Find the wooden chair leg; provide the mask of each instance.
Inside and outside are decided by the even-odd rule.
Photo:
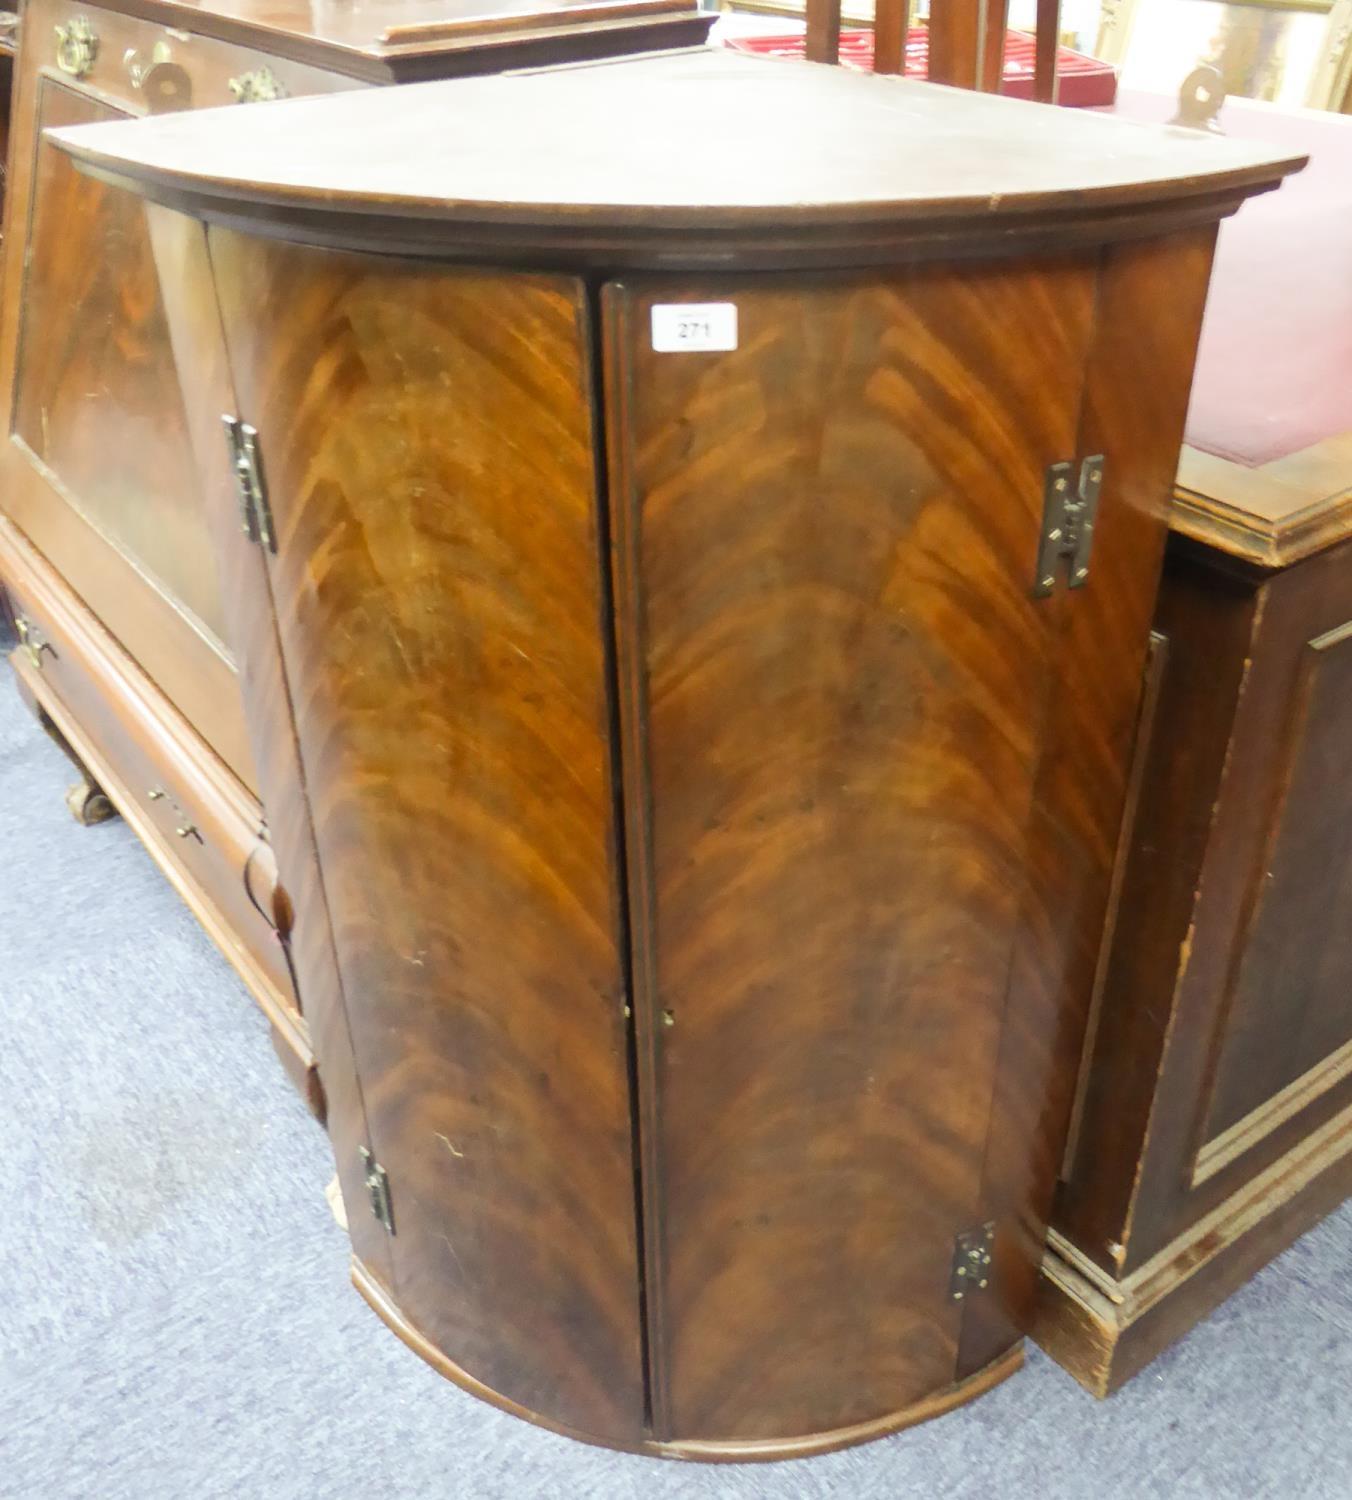
[[[1055,103],[1057,89],[1057,56],[1060,27],[1061,0],[1037,0],[1034,78],[1034,99],[1040,102]]]
[[[840,20],[841,0],[806,0],[805,7],[806,37],[806,56],[809,61],[836,64],[839,59]]]
[[[879,74],[900,75],[905,73],[906,63],[905,48],[909,15],[909,0],[876,0],[874,26],[874,71]]]
[[[1009,0],[932,0],[929,24],[929,81],[989,92],[998,92],[1002,81],[1004,44]]]

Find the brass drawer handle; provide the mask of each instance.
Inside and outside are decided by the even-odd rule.
[[[160,39],[154,44],[149,62],[145,62],[137,48],[133,47],[127,48],[122,58],[130,81],[134,88],[141,89],[148,72],[157,64],[169,62],[171,58],[171,51],[166,41]]]
[[[200,845],[205,843],[202,833],[176,801],[170,797],[170,804],[175,820],[174,832],[179,839],[195,838]],[[165,799],[169,796],[164,788],[156,786],[149,789],[146,794],[148,800],[153,802]]]
[[[58,25],[55,29],[57,42],[56,57],[58,69],[75,78],[85,77],[91,70],[98,53],[99,44],[97,35],[88,19],[78,15],[66,25]]]
[[[42,653],[49,650],[55,656],[55,650],[42,634],[38,627],[25,617],[20,615],[15,617],[15,627],[19,642],[19,647],[26,655],[33,666],[39,671],[42,667]]]
[[[124,52],[123,61],[132,87],[142,93],[152,114],[171,112],[191,107],[192,81],[187,71],[173,60],[169,43],[162,38],[155,43],[147,62],[136,48],[129,48]]]
[[[228,85],[230,91],[237,103],[265,102],[288,97],[288,91],[267,65],[258,69],[230,79]]]

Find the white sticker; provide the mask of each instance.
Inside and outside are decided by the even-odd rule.
[[[652,349],[658,352],[732,351],[738,347],[737,305],[730,303],[706,304],[660,304],[652,306],[651,325]]]

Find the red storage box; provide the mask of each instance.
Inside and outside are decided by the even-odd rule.
[[[1114,104],[1117,82],[1115,70],[1109,65],[1066,48],[1058,48],[1059,104],[1075,107],[1100,107]],[[1011,97],[1032,98],[1034,67],[1034,37],[1023,32],[1009,31],[1006,35],[1002,92]],[[801,32],[794,34],[728,37],[723,41],[726,46],[749,53],[800,58],[805,55],[805,37]],[[872,71],[874,46],[871,29],[841,29],[839,54],[840,64],[863,71]],[[915,78],[928,77],[928,31],[923,26],[909,30],[906,47],[906,75]]]

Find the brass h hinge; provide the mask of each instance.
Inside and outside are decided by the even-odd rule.
[[[222,416],[239,501],[243,530],[250,540],[261,544],[274,554],[277,550],[275,530],[262,471],[257,429],[228,413]]]
[[[990,1221],[976,1228],[959,1233],[955,1238],[950,1274],[949,1295],[951,1301],[960,1302],[989,1288],[996,1223]]]
[[[388,1177],[385,1170],[364,1145],[360,1150],[365,1176],[365,1183],[373,1215],[392,1236],[395,1232]]]
[[[1082,587],[1088,576],[1095,518],[1102,482],[1105,458],[1100,454],[1087,457],[1081,462],[1077,480],[1073,463],[1066,462],[1051,464],[1046,471],[1044,491],[1044,512],[1034,591],[1036,597],[1044,597],[1054,592],[1061,559],[1065,559],[1069,566],[1068,586],[1072,588]]]

